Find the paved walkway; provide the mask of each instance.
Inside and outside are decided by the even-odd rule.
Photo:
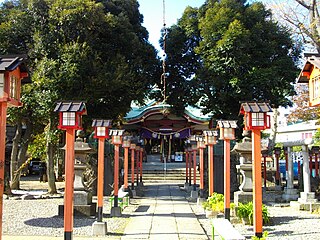
[[[131,219],[126,228],[124,235],[121,239],[150,239],[154,240],[159,239],[173,240],[190,239],[195,239],[199,240],[208,238],[197,219],[190,206],[185,198],[185,192],[181,191],[177,185],[163,184],[155,183],[155,185],[145,185],[145,196],[141,201],[140,205],[135,213],[131,217]]]

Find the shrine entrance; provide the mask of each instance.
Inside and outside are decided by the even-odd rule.
[[[170,105],[165,103],[159,103],[155,101],[151,101],[142,107],[133,106],[130,112],[125,117],[125,122],[123,126],[127,131],[139,136],[139,138],[143,140],[143,144],[147,155],[155,154],[159,155],[159,161],[164,162],[181,162],[185,160],[184,154],[185,148],[185,140],[194,134],[202,134],[202,131],[209,128],[210,116],[202,114],[200,109],[194,108],[189,106],[185,108],[184,114],[178,115],[173,113]]]

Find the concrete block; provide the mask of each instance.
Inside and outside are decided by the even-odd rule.
[[[107,235],[107,223],[105,222],[99,222],[95,221],[92,226],[92,235],[95,236],[103,236]]]

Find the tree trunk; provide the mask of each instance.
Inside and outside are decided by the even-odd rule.
[[[15,178],[15,174],[18,168],[18,158],[19,144],[21,140],[22,134],[22,124],[20,121],[18,124],[17,122],[16,128],[15,135],[12,141],[11,161],[10,166],[11,189],[18,189],[20,188],[20,184],[19,179]]]
[[[15,162],[16,160],[16,162],[14,166],[15,167],[14,172],[12,169],[11,172],[11,189],[19,189],[20,187],[20,178],[23,168],[21,168],[22,164],[26,162],[26,156],[32,133],[33,129],[33,125],[32,125],[31,121],[27,120],[26,123],[26,130],[22,136],[22,123],[18,124],[15,138],[17,136],[17,132],[19,132],[18,135],[20,135],[20,148],[17,148],[17,153],[14,153],[16,156]],[[12,153],[11,157],[13,154],[13,151]]]
[[[57,192],[55,181],[56,181],[55,177],[54,166],[54,161],[55,145],[52,141],[51,137],[53,128],[51,120],[50,121],[48,124],[46,134],[47,134],[46,141],[46,152],[47,156],[46,163],[47,167],[48,185],[48,194],[56,194]]]

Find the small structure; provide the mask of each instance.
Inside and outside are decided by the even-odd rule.
[[[287,145],[290,150],[290,147],[295,146],[302,146],[303,160],[303,183],[304,189],[303,187],[304,192],[300,192],[300,198],[297,197],[295,200],[299,199],[297,200],[299,201],[292,201],[291,200],[290,205],[299,209],[300,210],[310,210],[311,207],[312,209],[312,205],[319,205],[317,200],[315,197],[315,193],[311,191],[310,170],[309,166],[309,162],[308,145],[312,145],[313,141],[312,139],[307,139],[303,141],[293,141],[295,142],[286,143],[286,147]],[[288,187],[291,186],[291,178],[293,178],[293,173],[289,173],[291,172],[292,164],[292,162],[290,166],[291,159],[289,159],[288,164]]]
[[[236,139],[235,138],[235,130],[237,127],[237,121],[235,120],[218,120],[217,123],[218,127],[220,130],[220,139],[224,140],[224,193],[224,205],[225,211],[224,209],[225,217],[226,219],[230,220],[230,140]]]
[[[112,143],[114,146],[114,185],[113,200],[114,206],[112,206],[110,216],[113,217],[118,217],[122,216],[121,209],[118,204],[119,182],[119,152],[120,146],[122,143],[122,139],[124,131],[124,130],[113,129],[109,131],[109,133],[112,138]]]
[[[5,150],[6,146],[5,142],[6,138],[6,128],[7,108],[11,106],[18,107],[22,105],[20,101],[21,84],[21,80],[28,77],[28,73],[26,67],[24,63],[25,59],[20,56],[0,56],[0,240],[2,235],[2,225],[3,203],[4,180],[5,158]]]
[[[71,240],[73,233],[73,218],[74,204],[73,200],[74,180],[74,173],[75,153],[74,149],[75,145],[74,141],[75,139],[75,130],[82,130],[82,121],[81,116],[86,113],[86,106],[84,102],[58,102],[53,112],[59,112],[60,120],[58,128],[66,131],[65,161],[65,183],[64,206],[64,234],[65,240]]]
[[[305,53],[304,56],[306,60],[302,69],[298,77],[298,83],[308,83],[309,87],[309,98],[310,106],[316,106],[320,105],[320,54],[316,53]]]
[[[103,236],[107,234],[107,223],[102,221],[103,217],[103,207],[104,173],[104,151],[105,139],[109,138],[109,129],[111,125],[112,121],[110,120],[93,120],[92,127],[94,127],[95,133],[94,137],[98,139],[98,166],[97,197],[97,201],[98,205],[97,210],[97,219],[98,220],[93,223],[92,228],[93,235],[99,235]]]
[[[270,128],[270,116],[267,115],[268,112],[272,112],[271,106],[267,103],[263,102],[242,102],[240,109],[240,114],[244,114],[244,130],[252,130],[252,140],[253,146],[252,145],[253,166],[253,194],[254,214],[253,219],[255,235],[260,238],[262,237],[262,228],[263,224],[262,215],[262,190],[261,167],[261,130],[264,130]]]
[[[213,194],[214,190],[214,146],[217,142],[218,131],[216,130],[205,130],[207,131],[203,131],[203,133],[205,137],[205,143],[208,147],[208,167],[209,175],[208,173],[209,179],[209,196],[211,196]]]

